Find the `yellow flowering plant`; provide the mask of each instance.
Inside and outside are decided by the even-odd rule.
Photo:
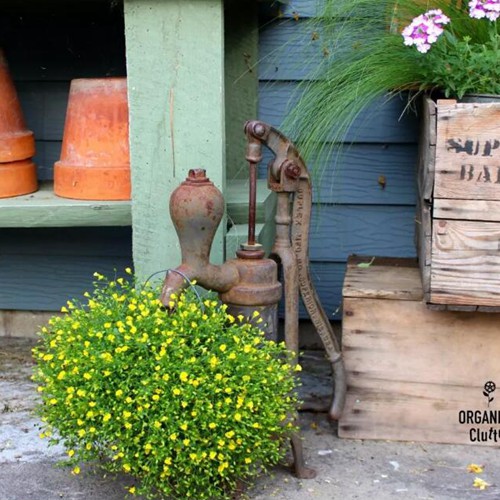
[[[34,376],[41,398],[39,413],[43,421],[42,437],[48,437],[51,443],[64,443],[74,475],[79,473],[82,462],[97,462],[109,471],[129,473],[132,477],[129,487],[129,494],[186,499],[230,498],[240,481],[246,481],[280,461],[286,450],[282,443],[296,430],[290,418],[297,406],[295,371],[301,368],[292,354],[281,344],[266,340],[260,330],[244,321],[244,317],[234,318],[212,295],[201,298],[191,289],[171,298],[175,309],[167,311],[158,300],[159,289],[149,285],[140,286],[121,278],[111,282],[98,274],[93,294],[86,293],[87,304],[68,302],[61,316],[54,316],[40,332],[40,342],[33,351],[37,364]]]

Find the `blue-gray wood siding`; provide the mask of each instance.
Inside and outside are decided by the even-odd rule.
[[[5,51],[23,109],[28,128],[35,133],[37,150],[35,158],[39,180],[53,179],[53,163],[59,159],[70,81],[74,79],[125,75],[125,47],[122,9],[119,3],[114,9],[112,1],[96,2],[58,2],[52,5],[45,2],[3,2],[0,8],[0,45]],[[98,271],[110,277],[132,265],[131,244],[131,228],[74,228],[0,229],[0,309],[37,310],[58,310],[68,299],[81,296],[84,291],[92,289],[93,272]]]
[[[318,161],[320,174],[315,175],[314,200],[310,238],[310,254],[313,279],[326,312],[331,319],[340,319],[341,293],[347,257],[351,254],[373,255],[397,257],[414,257],[416,253],[414,245],[415,207],[416,193],[415,182],[418,130],[417,118],[412,113],[403,113],[408,102],[402,98],[388,102],[378,101],[358,119],[346,139],[351,145],[346,150],[339,165],[333,168],[332,161]],[[280,7],[280,16],[276,18],[277,9],[270,13],[266,7],[262,12],[259,57],[259,82],[260,87],[259,118],[279,128],[287,112],[294,104],[298,84],[309,76],[309,71],[324,55],[324,48],[330,49],[327,41],[308,24],[308,18],[314,16],[318,2],[314,0],[290,0],[289,5]],[[264,177],[268,157],[261,164],[260,175]],[[307,316],[301,307],[301,317]],[[379,182],[382,176],[386,184]]]

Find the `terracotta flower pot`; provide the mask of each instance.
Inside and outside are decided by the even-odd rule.
[[[20,161],[0,163],[0,198],[7,198],[32,193],[38,189],[35,164],[29,159]]]
[[[56,195],[69,198],[93,200],[129,200],[131,191],[130,175],[128,108],[126,78],[103,78],[101,79],[78,79],[71,82],[60,161],[56,162],[54,168],[54,190]]]
[[[35,153],[35,145],[33,133],[26,128],[22,111],[12,79],[9,72],[7,62],[1,49],[0,50],[0,163],[11,162],[22,160],[33,157]]]

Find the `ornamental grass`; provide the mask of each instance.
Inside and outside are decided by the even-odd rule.
[[[241,482],[247,482],[281,460],[286,450],[284,443],[296,429],[290,419],[297,407],[295,372],[301,367],[283,344],[266,340],[261,330],[247,323],[242,316],[235,318],[212,295],[200,299],[192,289],[172,297],[173,311],[164,309],[158,299],[160,290],[150,285],[140,286],[121,278],[111,282],[96,273],[97,280],[92,294],[86,293],[87,303],[68,302],[61,316],[54,316],[40,332],[40,342],[33,352],[37,365],[34,376],[41,398],[38,412],[43,421],[42,437],[65,446],[72,472],[78,475],[84,462],[95,462],[108,471],[128,473],[131,478],[127,492],[158,498],[230,499]]]
[[[305,158],[311,162],[332,154],[338,159],[336,152],[347,136],[356,137],[356,132],[353,126],[362,114],[389,100],[402,95],[410,107],[415,96],[423,92],[446,97],[458,98],[471,93],[500,94],[500,36],[499,32],[500,0],[417,0],[322,0],[323,9],[319,15],[310,22],[309,31],[315,34],[311,42],[322,55],[307,80],[300,85],[297,94],[298,103],[289,113],[283,128],[296,142]]]

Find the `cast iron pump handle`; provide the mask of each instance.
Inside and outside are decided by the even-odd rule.
[[[247,136],[247,148],[246,159],[254,166],[262,159],[262,145],[266,146],[274,153],[275,157],[268,167],[268,188],[277,193],[276,238],[271,254],[280,260],[282,265],[285,285],[285,340],[289,349],[298,352],[298,299],[299,291],[308,313],[321,339],[333,370],[335,390],[328,416],[337,421],[340,417],[345,403],[346,387],[345,368],[337,339],[312,283],[309,265],[308,242],[312,200],[312,189],[308,169],[292,142],[279,131],[264,122],[250,121],[245,124],[245,132]],[[290,197],[294,197],[290,216]]]

